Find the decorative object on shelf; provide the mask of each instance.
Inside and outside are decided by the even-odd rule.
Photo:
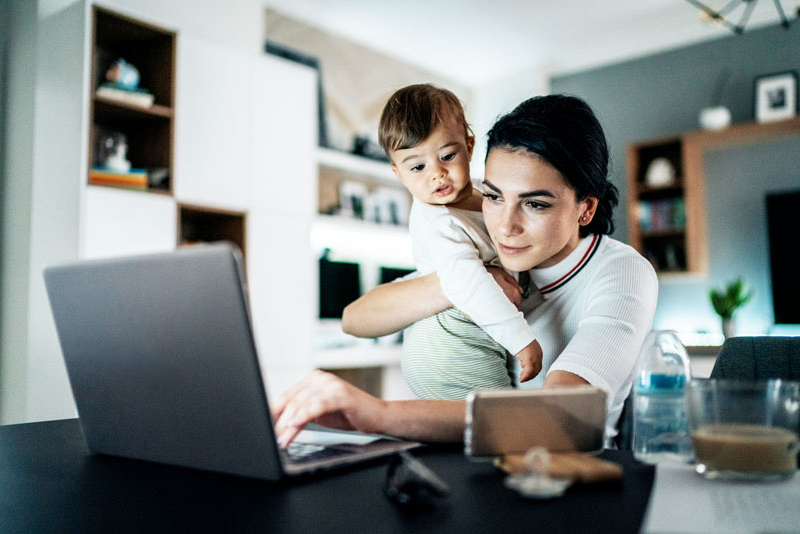
[[[367,135],[355,135],[353,141],[352,154],[385,162],[390,162],[384,151],[377,142],[376,142]]]
[[[169,189],[169,169],[164,167],[155,167],[147,169],[148,173],[148,186],[153,189],[160,189],[165,190]]]
[[[105,136],[103,140],[104,156],[102,163],[107,169],[118,172],[125,173],[131,169],[131,164],[127,157],[127,151],[128,149],[127,140],[124,134],[117,132],[110,135]]]
[[[360,182],[350,181],[342,181],[339,186],[340,212],[342,216],[360,219],[364,219],[365,211],[365,204],[368,194],[368,190],[366,185]]]
[[[787,71],[778,73],[756,77],[754,84],[754,108],[756,121],[761,123],[788,119],[793,117],[797,114],[798,104],[798,75],[796,71]]]
[[[733,337],[735,334],[735,327],[734,316],[735,312],[752,298],[753,293],[747,289],[745,283],[740,277],[731,282],[723,290],[713,289],[710,290],[709,295],[712,305],[716,313],[720,316],[722,323],[722,330],[725,337]]]
[[[736,34],[742,34],[758,0],[727,0],[724,6],[718,10],[711,7],[705,3],[698,0],[685,0],[690,4],[700,10],[700,15],[704,20],[713,22],[726,27]],[[785,13],[781,4],[780,0],[772,0],[782,25],[785,29],[789,29],[790,22]],[[737,23],[733,23],[729,19],[737,9],[743,6],[741,14]],[[797,10],[800,15],[800,5]]]
[[[728,108],[724,106],[715,106],[702,109],[699,116],[699,123],[702,128],[708,130],[721,130],[727,127],[731,124],[731,114]]]
[[[127,62],[122,58],[118,58],[107,70],[105,76],[106,81],[99,86],[96,91],[96,96],[123,103],[143,107],[151,107],[154,102],[154,95],[147,90],[139,87],[140,75],[138,69],[133,65]]]
[[[117,86],[121,89],[125,89],[132,90],[138,87],[140,79],[140,74],[137,68],[123,59],[119,58],[113,62],[111,66],[107,69],[105,77],[107,81]]]
[[[721,104],[722,100],[730,75],[730,71],[726,68],[720,75],[716,85],[712,102],[712,106],[708,107],[702,109],[699,115],[699,121],[701,128],[709,130],[720,130],[728,127],[731,123],[731,114],[729,109]]]
[[[676,171],[674,166],[666,157],[657,157],[650,162],[645,175],[645,182],[648,187],[668,187],[674,185],[676,177]]]
[[[398,189],[382,187],[369,194],[366,200],[365,207],[365,220],[383,224],[399,225],[403,226],[408,224],[409,206],[409,200],[405,191]]]

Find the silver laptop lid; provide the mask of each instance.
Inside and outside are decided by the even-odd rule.
[[[227,243],[183,249],[173,253],[80,262],[45,269],[44,276],[66,366],[87,446],[93,452],[266,479],[279,479],[283,473],[258,363],[235,249]]]

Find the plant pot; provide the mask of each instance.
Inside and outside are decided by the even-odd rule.
[[[722,330],[723,334],[726,339],[730,337],[735,337],[736,324],[734,319],[722,319]]]

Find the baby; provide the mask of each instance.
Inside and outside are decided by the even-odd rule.
[[[513,387],[513,353],[521,364],[520,383],[534,378],[541,369],[542,351],[523,315],[509,300],[486,268],[485,264],[497,264],[497,256],[484,224],[481,211],[482,195],[471,183],[469,167],[474,140],[459,99],[450,91],[427,84],[418,84],[400,89],[391,96],[382,113],[379,129],[379,140],[391,162],[393,172],[414,198],[409,223],[416,269],[420,274],[437,273],[443,292],[455,307],[415,323],[406,330],[401,367],[410,388],[420,398],[459,400],[475,389]],[[469,353],[454,354],[451,349],[453,336],[468,340],[473,350]]]

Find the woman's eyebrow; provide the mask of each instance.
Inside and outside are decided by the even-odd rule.
[[[537,197],[541,196],[545,197],[556,198],[556,196],[551,192],[547,190],[543,189],[539,189],[528,192],[521,193],[517,196],[520,198]],[[483,184],[498,193],[502,193],[500,189],[493,184],[487,180],[483,180]]]
[[[556,196],[548,190],[541,189],[518,194],[519,198],[523,198],[543,196],[546,197],[556,198]]]

